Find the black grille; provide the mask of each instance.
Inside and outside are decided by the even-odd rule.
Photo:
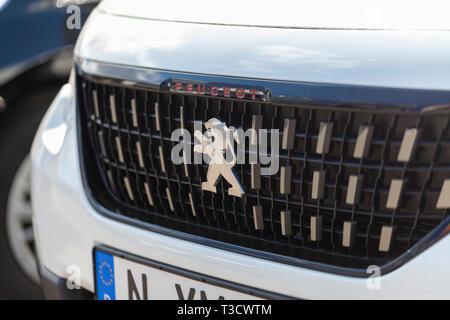
[[[313,105],[288,106],[262,102],[239,101],[214,97],[198,96],[122,86],[97,79],[78,77],[78,93],[82,142],[87,182],[96,201],[109,210],[132,219],[243,247],[295,258],[336,266],[362,269],[372,264],[383,265],[404,253],[446,218],[449,212],[445,209],[435,209],[444,179],[450,177],[450,146],[449,117],[445,115],[399,112],[347,107],[330,108]],[[253,115],[263,115],[263,129],[280,129],[280,140],[286,117],[296,119],[294,148],[290,151],[280,150],[280,166],[292,166],[291,194],[280,194],[280,174],[262,177],[261,190],[250,189],[251,165],[236,165],[235,169],[245,190],[243,199],[227,195],[229,185],[221,179],[217,187],[217,193],[202,192],[201,184],[205,179],[208,165],[188,165],[188,176],[183,165],[174,165],[170,160],[171,149],[176,143],[170,140],[172,131],[180,126],[180,105],[184,111],[184,126],[193,134],[193,121],[205,121],[214,117],[236,127],[251,128]],[[397,157],[404,133],[409,128],[421,128],[421,134],[414,158],[406,163],[397,162]],[[360,125],[374,126],[369,155],[361,161],[352,157]],[[386,203],[392,179],[408,179],[399,209],[386,209]],[[361,197],[357,205],[345,204],[349,175],[364,174]],[[329,152],[323,155],[315,153],[321,121],[334,123]],[[326,170],[325,192],[322,200],[314,200],[310,197],[314,170]],[[344,221],[358,222],[353,245],[349,248],[342,245]],[[382,226],[394,226],[394,231],[389,252],[380,252],[379,247]],[[292,236],[282,236],[280,212],[288,209],[292,214]],[[311,216],[322,216],[322,241],[311,241]],[[252,206],[263,205],[264,230],[255,230]],[[156,129],[155,103],[159,104],[161,132]],[[110,96],[114,98],[117,120],[112,122]],[[137,127],[133,124],[132,99],[136,100]],[[140,166],[136,142],[141,144],[144,166]],[[196,217],[193,213],[189,194],[193,195]],[[120,140],[122,156],[117,148],[116,138]],[[152,195],[153,207],[149,202],[147,191]],[[159,146],[162,146],[164,160],[160,158]],[[93,93],[97,96],[98,102],[94,102]],[[161,166],[161,159],[165,167],[165,173]]]

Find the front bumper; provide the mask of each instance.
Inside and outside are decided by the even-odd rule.
[[[41,284],[44,295],[47,299],[52,300],[94,300],[94,294],[89,291],[82,288],[78,290],[72,290],[67,287],[67,280],[63,278],[58,277],[51,272],[45,267],[41,266],[40,271]]]
[[[428,249],[401,267],[379,278],[355,278],[300,268],[218,249],[145,230],[112,220],[98,213],[91,204],[84,189],[79,161],[76,119],[76,107],[72,85],[67,84],[61,90],[51,106],[36,136],[32,150],[32,192],[36,241],[42,270],[47,270],[61,279],[66,279],[75,265],[80,271],[81,287],[94,293],[94,274],[92,252],[95,246],[104,245],[142,257],[209,276],[251,287],[287,296],[310,299],[378,299],[419,298],[446,299],[450,298],[450,257],[448,253],[450,246],[450,237],[445,237]]]

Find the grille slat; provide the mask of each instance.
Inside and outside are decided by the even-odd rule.
[[[109,210],[136,220],[244,247],[337,266],[362,269],[372,264],[383,265],[402,254],[421,239],[448,216],[448,209],[436,209],[436,203],[443,181],[450,178],[450,136],[448,115],[382,112],[372,109],[334,109],[305,105],[294,107],[261,102],[238,101],[173,93],[155,90],[130,88],[88,78],[78,77],[79,102],[88,182],[97,202]],[[260,188],[251,189],[252,173],[250,163],[235,165],[235,170],[245,190],[244,196],[239,198],[228,195],[228,184],[222,177],[216,187],[217,193],[202,191],[201,184],[206,181],[207,164],[175,165],[170,159],[171,149],[178,143],[171,140],[171,131],[184,127],[193,135],[195,121],[205,122],[214,117],[226,122],[230,126],[246,130],[252,127],[254,116],[262,116],[261,127],[269,131],[268,141],[270,142],[271,129],[279,129],[280,154],[279,161],[280,167],[285,167],[283,181],[279,172],[273,176],[260,176]],[[421,132],[414,157],[405,163],[396,161],[404,133],[409,128],[420,128]],[[408,179],[399,208],[391,209],[386,207],[390,184],[393,179]],[[353,204],[345,203],[350,175],[363,176],[359,196]],[[354,151],[361,125],[371,127],[368,151],[362,151],[354,158]],[[281,149],[285,119],[295,119],[293,141],[286,150]],[[323,191],[317,199],[312,198],[314,171],[324,171]],[[382,228],[393,226],[389,252],[381,252],[379,248]],[[262,212],[258,214],[255,228],[254,206],[260,206]],[[315,217],[316,230],[311,230],[311,217]],[[247,141],[245,156],[249,160],[250,152]],[[326,131],[320,136],[321,125]],[[193,140],[189,144],[193,155]]]
[[[408,247],[410,247],[413,241],[413,236],[416,231],[419,219],[420,214],[420,210],[423,206],[425,193],[429,190],[430,178],[437,160],[439,151],[439,147],[441,143],[444,133],[448,131],[449,127],[449,118],[447,118],[444,125],[440,131],[435,145],[434,146],[431,163],[427,172],[425,180],[420,191],[419,199],[419,203],[414,220],[413,226],[410,231],[408,242]]]

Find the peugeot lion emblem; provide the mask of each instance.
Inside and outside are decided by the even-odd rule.
[[[221,175],[231,186],[228,190],[228,194],[237,197],[242,197],[245,193],[233,169],[237,161],[236,155],[234,149],[234,141],[239,144],[240,140],[235,128],[231,126],[228,128],[226,124],[215,118],[212,118],[205,123],[206,130],[205,135],[198,130],[195,131],[194,135],[201,143],[194,146],[194,151],[207,154],[211,159],[207,173],[207,181],[202,183],[202,190],[210,191],[216,193],[216,186]],[[226,159],[227,148],[232,159]]]

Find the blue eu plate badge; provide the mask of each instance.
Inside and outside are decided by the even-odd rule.
[[[108,248],[104,251],[99,248],[95,250],[94,258],[95,264],[96,294],[98,300],[143,300],[168,299],[172,300],[181,299],[210,299],[214,300],[219,299],[258,299],[258,297],[241,292],[215,285],[214,283],[206,283],[203,279],[199,281],[200,275],[194,278],[184,276],[180,273],[186,271],[172,272],[169,268],[165,269],[162,264],[140,258],[133,261],[131,255],[109,253]],[[151,285],[152,290],[149,289]]]
[[[114,265],[114,260],[113,255],[96,250],[96,274],[97,296],[97,300],[116,300],[115,293]]]

